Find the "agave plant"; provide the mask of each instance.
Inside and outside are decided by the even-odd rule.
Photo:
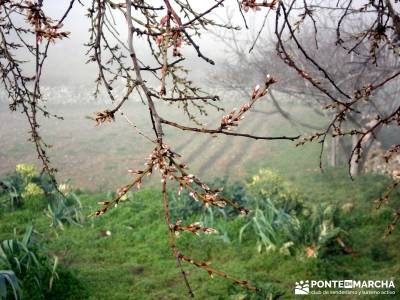
[[[22,298],[22,292],[18,282],[18,280],[15,274],[12,270],[0,270],[0,297],[1,299],[5,299],[9,298],[8,296],[8,292],[11,288],[12,294],[13,292],[14,299],[18,299]]]
[[[82,213],[82,206],[78,196],[74,192],[69,192],[68,195],[64,196],[55,193],[54,199],[48,204],[46,214],[51,220],[50,227],[59,227],[62,229],[64,228],[64,224],[76,225],[80,225],[84,220]]]
[[[13,270],[18,274],[22,274],[28,272],[32,268],[40,268],[40,264],[37,258],[35,253],[31,250],[32,240],[32,226],[29,226],[22,240],[13,239],[7,240],[2,241],[0,245],[0,264],[4,267],[8,269]]]
[[[290,240],[291,234],[298,226],[298,222],[297,218],[287,213],[281,209],[276,208],[274,204],[270,199],[262,200],[262,209],[258,200],[256,206],[249,217],[249,221],[239,230],[239,242],[242,242],[245,234],[251,228],[258,239],[256,245],[258,252],[261,252],[264,248],[266,251],[277,250],[286,253],[290,252],[290,248],[294,243]]]
[[[56,256],[52,266],[48,257],[40,253],[37,242],[33,239],[33,230],[32,226],[29,226],[21,240],[16,237],[16,232],[14,229],[14,239],[5,240],[0,243],[0,268],[6,271],[0,271],[0,295],[2,298],[6,298],[7,291],[10,289],[6,286],[9,286],[13,292],[15,299],[21,298],[22,293],[20,288],[19,281],[24,282],[25,280],[35,282],[37,289],[41,293],[51,288],[54,281],[57,277],[56,268],[57,270],[58,260]]]
[[[4,273],[8,283],[14,283],[12,287],[14,290],[15,284],[20,279],[24,278],[28,273],[32,275],[35,282],[40,286],[42,274],[42,267],[35,253],[32,249],[32,227],[28,227],[22,241],[16,238],[2,241],[0,245],[0,267],[10,270],[15,277],[10,277],[12,273]],[[15,230],[13,235],[16,235]]]
[[[21,206],[22,202],[22,183],[23,185],[22,179],[18,176],[13,176],[13,177],[1,179],[0,182],[0,196],[2,200],[0,204],[10,210],[14,210]]]

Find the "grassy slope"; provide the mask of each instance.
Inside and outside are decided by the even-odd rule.
[[[182,299],[186,292],[184,286],[167,245],[165,224],[163,218],[160,196],[157,191],[146,190],[136,194],[136,200],[124,204],[100,218],[91,219],[82,227],[70,227],[56,235],[55,231],[48,227],[48,220],[41,213],[24,210],[2,215],[0,227],[1,239],[9,237],[14,227],[23,232],[26,225],[32,222],[37,231],[41,233],[50,253],[58,255],[65,266],[76,271],[79,279],[85,284],[91,299]],[[385,279],[397,276],[400,270],[398,249],[400,236],[398,232],[385,239],[381,238],[386,221],[391,218],[391,213],[385,210],[370,213],[370,204],[383,185],[376,177],[364,177],[350,185],[339,177],[334,180],[340,170],[326,172],[323,176],[312,174],[301,179],[313,181],[313,202],[327,200],[326,194],[333,199],[348,199],[355,196],[357,210],[346,218],[346,228],[353,241],[352,247],[358,252],[358,256],[345,256],[333,257],[328,260],[302,259],[270,253],[258,254],[255,250],[254,241],[248,241],[240,246],[237,241],[237,233],[244,220],[239,218],[228,223],[226,228],[233,242],[226,244],[212,236],[202,237],[184,236],[178,240],[184,253],[206,261],[212,261],[214,266],[224,270],[231,274],[252,280],[262,285],[268,282],[278,289],[285,292],[284,299],[291,299],[294,281],[302,279],[350,278],[357,279]],[[190,278],[198,299],[229,299],[228,295],[240,294],[241,290],[218,278],[210,279],[203,271],[188,267]],[[104,195],[82,195],[82,201],[89,212]],[[101,237],[101,230],[110,230],[112,235],[108,237]]]

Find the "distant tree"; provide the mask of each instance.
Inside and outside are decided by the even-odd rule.
[[[288,100],[310,108],[318,115],[324,116],[325,120],[334,119],[341,110],[337,107],[330,107],[333,96],[336,100],[345,97],[340,91],[345,91],[350,95],[393,75],[399,68],[398,54],[388,45],[383,45],[371,53],[371,40],[365,38],[352,45],[350,37],[346,47],[344,42],[338,42],[336,23],[342,15],[338,13],[341,7],[327,6],[317,11],[317,5],[310,5],[309,9],[314,12],[312,16],[321,20],[326,16],[324,20],[317,23],[302,21],[304,25],[300,28],[300,23],[296,22],[296,40],[290,37],[290,32],[283,36],[282,42],[293,64],[286,59],[278,59],[283,56],[279,39],[270,32],[258,32],[242,43],[234,30],[217,32],[217,36],[229,48],[229,53],[221,71],[216,73],[212,80],[225,89],[234,89],[245,95],[249,93],[249,83],[264,77],[267,72],[273,74],[279,82],[267,96],[274,110],[268,113],[278,113],[294,126],[321,132],[327,131],[311,119],[307,120],[292,114],[284,107]],[[377,114],[382,118],[396,111],[400,104],[398,78],[393,78],[392,82],[376,90],[368,99],[354,104],[354,109],[347,111],[340,127],[330,123],[328,135],[323,134],[318,140],[321,144],[321,151],[325,150],[326,138],[331,136],[328,163],[334,167],[338,162],[338,145],[342,144],[342,149],[351,152],[344,155],[348,158],[350,176],[355,176],[363,169],[369,151],[376,142],[384,142],[380,133],[383,126],[378,125],[374,130],[374,137],[366,136],[362,142],[362,155],[357,155],[354,151],[359,141],[360,134],[375,125]],[[363,31],[363,23],[358,22],[360,18],[352,17],[351,24],[343,21],[341,26],[346,34],[355,36]],[[294,62],[318,83],[317,88],[293,66]],[[366,22],[373,22],[374,18],[367,18]],[[350,44],[355,48],[349,50]],[[398,129],[396,123],[392,128]],[[350,137],[345,143],[345,137]],[[346,145],[351,141],[353,145]]]
[[[120,188],[116,197],[111,201],[100,202],[101,207],[95,214],[100,216],[116,205],[129,190],[140,186],[144,178],[157,170],[160,176],[165,217],[168,228],[170,245],[190,294],[194,296],[180,262],[186,262],[203,269],[211,275],[219,275],[251,290],[257,289],[248,282],[236,279],[212,267],[207,263],[194,260],[181,253],[176,247],[175,234],[181,231],[209,233],[214,230],[197,224],[183,225],[180,220],[171,221],[166,183],[171,180],[177,183],[179,191],[186,188],[194,200],[220,207],[230,205],[242,213],[249,213],[239,203],[221,196],[218,189],[212,188],[187,171],[179,156],[168,143],[163,131],[166,126],[202,134],[223,135],[265,140],[299,140],[298,136],[260,136],[249,133],[240,133],[235,130],[249,110],[275,86],[292,94],[306,95],[310,90],[314,98],[328,111],[325,115],[331,118],[328,127],[302,139],[298,143],[317,141],[323,146],[328,136],[354,136],[349,166],[359,161],[369,140],[373,139],[381,127],[400,124],[400,106],[395,106],[387,110],[386,93],[397,93],[396,85],[400,72],[397,62],[400,34],[400,17],[391,1],[375,0],[361,1],[345,0],[327,4],[327,1],[266,1],[246,0],[240,1],[210,0],[208,8],[200,11],[196,6],[196,1],[166,0],[161,1],[129,0],[124,1],[92,0],[86,13],[90,21],[87,61],[96,64],[98,70],[95,95],[105,90],[114,107],[97,113],[94,118],[98,125],[114,120],[122,112],[125,102],[138,97],[147,107],[154,137],[148,136],[138,129],[139,133],[154,144],[154,149],[149,155],[144,169],[128,171],[135,175],[130,183]],[[217,28],[241,30],[228,23],[220,22],[210,14],[229,2],[234,4],[243,18],[243,26],[247,28],[246,13],[264,14],[266,21],[274,19],[276,51],[265,52],[265,59],[275,63],[279,57],[286,68],[293,70],[287,82],[277,83],[273,68],[262,70],[263,65],[256,66],[264,75],[261,82],[245,82],[250,88],[249,99],[237,110],[231,110],[213,129],[203,126],[192,111],[203,115],[209,107],[214,107],[218,96],[207,94],[186,76],[188,70],[181,64],[184,59],[181,51],[183,47],[192,48],[205,63],[213,65],[214,61],[201,50],[201,32]],[[64,15],[55,20],[46,15],[42,0],[0,0],[0,58],[1,80],[10,100],[10,110],[21,110],[29,121],[31,137],[45,171],[54,177],[56,171],[46,153],[47,144],[41,139],[37,115],[52,116],[45,107],[41,90],[41,80],[49,50],[53,42],[68,37],[70,33],[62,30],[63,23],[78,0],[65,1],[67,6]],[[180,124],[159,114],[157,108],[160,101],[179,105],[194,124],[190,126]],[[327,26],[321,19],[331,17],[336,35],[331,49],[325,40],[328,36],[319,34],[320,25]],[[301,39],[299,32],[309,22],[314,30],[312,41]],[[138,43],[145,43],[153,59],[147,63],[145,55],[137,52]],[[125,38],[119,34],[117,24],[125,23],[129,35]],[[386,156],[389,163],[392,154],[400,150],[400,145],[394,145]],[[117,85],[122,79],[125,83],[124,94],[120,95]],[[334,70],[330,69],[332,60],[329,53],[338,55]],[[384,112],[374,105],[381,102],[385,104]],[[259,47],[257,37],[252,48]],[[327,53],[318,50],[320,43]],[[248,79],[257,79],[251,73]]]

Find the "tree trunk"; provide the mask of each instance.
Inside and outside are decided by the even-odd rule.
[[[332,138],[331,141],[331,147],[329,155],[329,163],[331,167],[336,167],[338,164],[338,138]]]
[[[350,163],[350,175],[354,177],[359,175],[360,171],[360,170],[358,162],[356,162],[358,156],[354,155],[351,160]],[[353,150],[356,146],[358,141],[358,137],[357,135],[353,135],[352,138],[352,148]]]

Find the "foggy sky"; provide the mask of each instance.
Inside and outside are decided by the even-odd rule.
[[[70,85],[91,83],[95,80],[97,70],[95,64],[85,64],[88,57],[84,55],[88,48],[83,45],[89,41],[89,20],[86,16],[88,2],[86,2],[84,8],[77,2],[64,24],[63,30],[71,32],[70,38],[60,41],[53,45],[50,49],[43,76],[43,83],[51,85],[65,84]],[[225,47],[215,36],[210,33],[204,32],[200,39],[195,39],[201,47],[201,51],[216,62],[216,69],[226,58],[226,51]],[[212,66],[207,65],[204,61],[197,57],[196,51],[188,46],[184,46],[182,52],[186,58],[185,63],[193,72],[192,77],[197,78],[201,78],[205,76],[212,70]],[[213,15],[208,15],[218,20],[226,20],[229,13],[234,11],[232,20],[234,25],[237,25],[243,28],[240,34],[241,39],[245,39],[251,32],[245,29],[243,24],[242,18],[238,12],[236,0],[227,5],[217,8]],[[56,19],[61,17],[70,0],[63,1],[44,1],[46,13]],[[150,57],[145,39],[134,36],[135,47],[139,57],[146,59]],[[127,36],[126,26],[122,14],[116,11],[115,16],[118,23],[117,26],[120,34],[121,40],[125,41]],[[200,12],[204,11],[216,2],[210,0],[200,1],[192,1]],[[249,23],[254,25],[261,22],[264,14],[259,14],[252,12],[246,14]],[[154,1],[154,6],[161,5],[162,1]]]

